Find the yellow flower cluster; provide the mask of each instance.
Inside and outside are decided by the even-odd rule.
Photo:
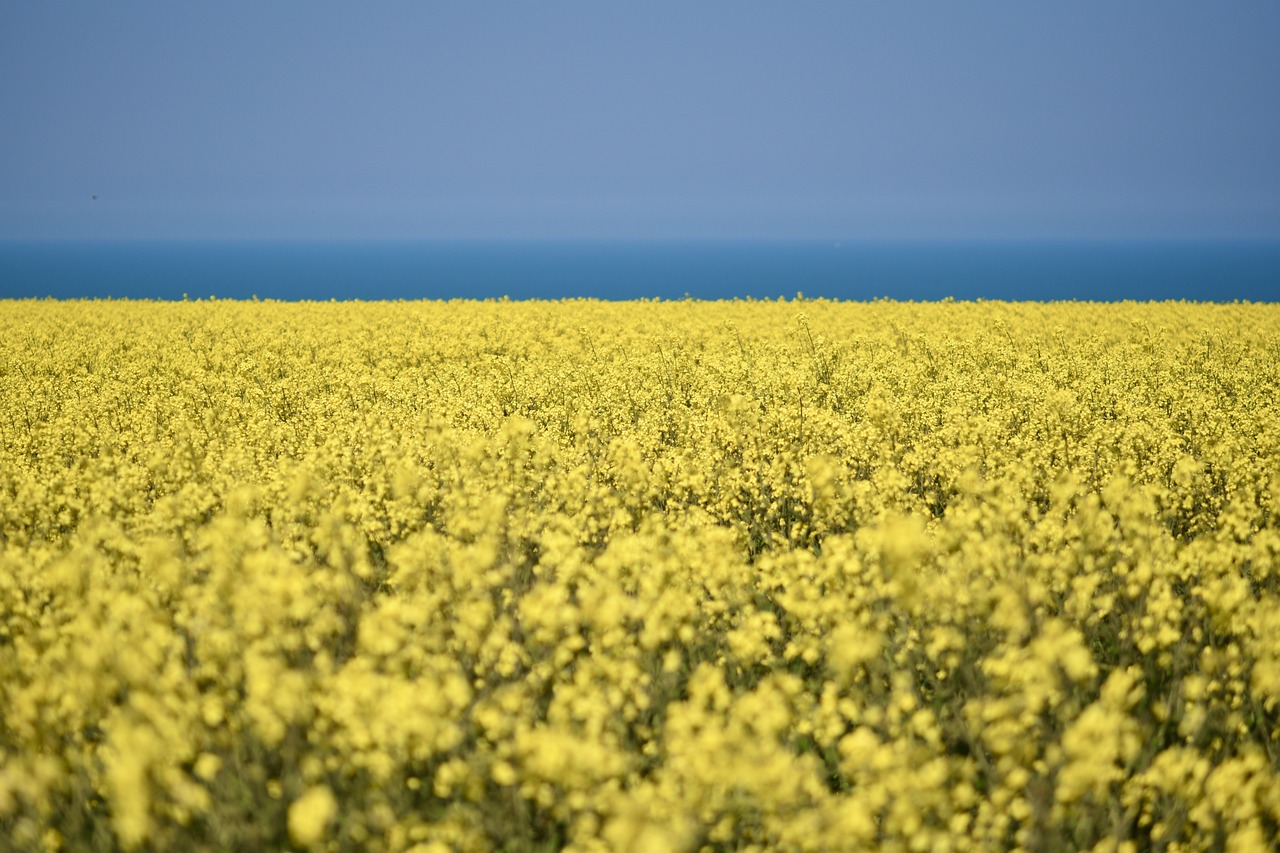
[[[1280,305],[853,303],[800,301],[285,303],[0,301],[0,838],[18,849],[611,850],[1270,850],[1280,831]]]

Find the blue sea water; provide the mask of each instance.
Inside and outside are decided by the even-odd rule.
[[[0,242],[0,298],[253,298],[289,300],[509,298],[698,299],[823,297],[850,300],[885,298],[907,300],[970,299],[1115,301],[1119,300],[1276,301],[1280,296],[1280,242],[998,242],[664,241],[178,242],[52,242]]]

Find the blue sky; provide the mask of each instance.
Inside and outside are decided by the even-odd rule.
[[[1280,238],[1280,3],[1274,2],[834,2],[285,2],[125,2],[7,2],[0,15],[0,238],[866,238]]]

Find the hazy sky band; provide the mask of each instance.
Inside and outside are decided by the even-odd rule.
[[[556,237],[1249,237],[1280,237],[1280,3],[1258,2],[908,3],[239,3],[8,3],[0,16],[0,238],[61,237]]]

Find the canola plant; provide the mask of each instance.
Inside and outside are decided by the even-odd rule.
[[[1280,826],[1280,306],[1276,305],[787,302],[0,302],[0,848],[27,850],[815,850],[1271,850]]]

